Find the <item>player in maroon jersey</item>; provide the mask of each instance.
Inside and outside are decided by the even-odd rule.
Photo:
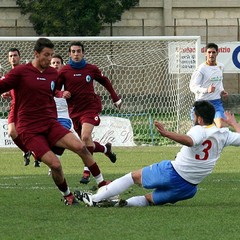
[[[51,60],[54,50],[54,45],[48,38],[39,38],[36,42],[34,49],[34,60],[27,64],[18,66],[10,71],[0,83],[0,93],[4,93],[14,88],[16,95],[15,109],[16,111],[16,117],[15,121],[18,134],[23,143],[34,155],[51,168],[54,182],[63,195],[66,204],[70,205],[78,203],[67,184],[60,161],[51,149],[54,146],[68,149],[78,154],[82,159],[84,163],[90,170],[96,181],[100,187],[106,184],[98,166],[82,141],[77,138],[74,134],[62,126],[57,120],[57,116],[56,105],[54,100],[55,90],[55,82],[59,73],[54,68],[50,67]],[[63,92],[63,97],[69,97],[68,92]]]
[[[69,48],[69,53],[70,59],[68,64],[61,69],[57,83],[57,89],[60,90],[63,84],[65,90],[71,92],[71,97],[67,99],[69,114],[73,122],[74,129],[85,144],[90,152],[103,152],[113,163],[116,162],[116,155],[111,150],[111,143],[108,143],[104,146],[97,142],[93,142],[92,133],[94,126],[98,126],[100,123],[100,119],[99,115],[102,110],[102,105],[100,97],[94,92],[94,80],[98,82],[103,86],[104,86],[109,93],[115,106],[120,109],[122,101],[115,91],[109,79],[105,76],[102,73],[97,66],[86,62],[84,58],[84,46],[81,42],[77,41],[75,42],[71,42]],[[80,182],[87,184],[90,180],[90,173],[89,171],[85,166],[83,176]]]
[[[5,99],[11,98],[10,109],[8,117],[8,134],[12,139],[17,146],[23,151],[24,164],[25,166],[29,165],[30,161],[31,152],[29,151],[28,150],[21,141],[17,133],[15,125],[14,115],[15,97],[14,91],[13,89],[10,91],[2,94],[2,97]],[[11,66],[11,70],[21,64],[20,63],[21,58],[19,49],[15,48],[10,48],[8,52],[8,60]],[[38,161],[35,161],[35,166],[39,163]]]

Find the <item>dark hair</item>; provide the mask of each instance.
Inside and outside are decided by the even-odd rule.
[[[53,49],[54,47],[54,45],[50,39],[46,38],[39,38],[36,42],[34,47],[34,51],[38,52],[39,54],[44,48],[48,48]]]
[[[54,58],[59,58],[61,60],[61,64],[65,63],[64,62],[62,57],[60,56],[62,55],[56,54],[55,54],[51,57]]]
[[[194,111],[197,117],[199,116],[202,117],[204,124],[212,124],[214,120],[215,114],[215,109],[213,105],[208,101],[202,100],[203,101],[198,101],[194,102],[193,107],[194,107]]]
[[[70,43],[69,48],[69,52],[71,52],[71,47],[73,46],[77,46],[81,47],[83,53],[84,51],[84,47],[83,43],[82,43],[79,41],[74,41]]]
[[[214,43],[208,43],[206,46],[206,50],[210,48],[214,48],[218,53],[218,45]]]
[[[15,48],[10,48],[8,52],[16,52],[14,51],[18,52],[19,57],[20,56],[20,52],[19,49]]]

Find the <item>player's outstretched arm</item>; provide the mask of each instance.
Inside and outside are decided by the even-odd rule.
[[[161,135],[170,139],[183,145],[189,146],[189,147],[193,146],[193,142],[192,138],[187,135],[181,134],[180,134],[173,132],[167,131],[161,123],[155,120],[154,123],[158,131]]]
[[[234,128],[236,132],[240,133],[240,124],[238,123],[237,122],[235,117],[234,114],[229,111],[225,111],[225,113],[226,119],[222,119],[225,123]]]

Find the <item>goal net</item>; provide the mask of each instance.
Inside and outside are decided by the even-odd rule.
[[[85,57],[88,63],[96,64],[111,81],[118,94],[122,96],[123,104],[120,112],[115,108],[107,91],[101,85],[96,82],[94,86],[97,93],[102,97],[103,109],[102,115],[126,118],[130,120],[133,131],[133,139],[136,145],[149,144],[167,144],[171,143],[165,139],[160,137],[153,125],[155,119],[163,122],[167,129],[178,132],[185,133],[191,125],[190,116],[190,110],[192,106],[194,98],[189,89],[189,83],[191,75],[197,64],[197,53],[200,52],[200,37],[183,37],[48,37],[55,43],[55,52],[60,54],[66,63],[68,63],[68,48],[70,41],[81,41],[85,47]],[[22,64],[33,59],[33,50],[35,42],[39,37],[0,37],[0,62],[2,71],[6,73],[9,69],[8,56],[8,50],[13,47],[19,48],[21,54],[21,58]],[[0,98],[0,118],[7,118],[9,107],[9,102]]]

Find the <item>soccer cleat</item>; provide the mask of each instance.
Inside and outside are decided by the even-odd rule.
[[[86,171],[84,171],[83,175],[80,181],[81,184],[88,184],[90,181],[90,172]]]
[[[68,194],[70,195],[64,196],[64,204],[67,205],[72,206],[73,205],[77,205],[80,203],[78,201],[72,193]]]
[[[119,201],[120,200],[115,199],[117,200],[105,199],[107,200],[103,200],[99,202],[95,203],[95,206],[101,208],[116,207],[118,205]]]
[[[74,195],[79,201],[83,201],[83,192],[82,192],[78,190],[76,190],[75,192],[74,190]]]
[[[115,163],[117,159],[116,156],[116,154],[112,152],[111,147],[112,149],[112,144],[111,143],[107,143],[105,146],[107,150],[107,152],[105,154],[110,160],[112,163]]]
[[[24,162],[24,166],[25,166],[29,165],[30,161],[31,151],[27,151],[29,152],[23,153]]]
[[[51,176],[52,174],[51,168],[49,168],[48,172],[48,176]]]
[[[123,207],[128,205],[126,204],[128,204],[126,200],[122,199],[121,199],[113,206],[116,207]]]
[[[34,163],[34,167],[40,167],[40,161],[39,160],[35,160]]]
[[[92,193],[83,192],[82,195],[82,200],[85,204],[85,205],[89,207],[96,206],[96,203],[92,201]]]

